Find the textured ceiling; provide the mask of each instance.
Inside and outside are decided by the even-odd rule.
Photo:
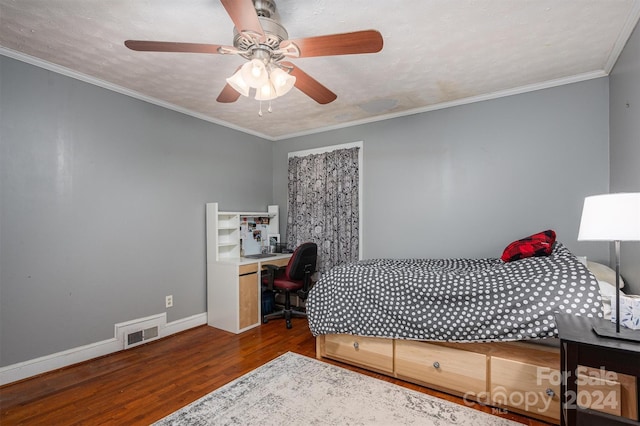
[[[0,53],[35,64],[239,130],[273,140],[424,111],[607,75],[640,17],[640,0],[404,0],[400,1],[356,0],[276,0],[281,20],[291,39],[377,28],[385,39],[382,52],[373,54],[292,59],[296,65],[337,94],[337,101],[321,106],[296,89],[272,102],[273,112],[258,116],[259,101],[243,97],[233,104],[218,103],[215,98],[243,59],[237,56],[184,53],[133,52],[122,45],[125,39],[155,40],[233,45],[233,23],[218,0],[0,0]]]

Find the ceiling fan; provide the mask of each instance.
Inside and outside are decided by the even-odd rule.
[[[369,53],[379,52],[383,46],[382,34],[375,30],[368,30],[295,39],[289,39],[286,29],[280,24],[274,0],[220,0],[235,26],[234,33],[233,46],[207,44],[157,41],[127,40],[123,43],[130,49],[137,51],[198,53],[217,54],[232,54],[241,56],[248,61],[231,76],[217,98],[217,102],[228,103],[235,102],[241,95],[248,96],[251,88],[255,89],[255,99],[260,100],[270,100],[285,94],[294,86],[320,104],[326,104],[335,100],[337,95],[289,61],[283,59]]]

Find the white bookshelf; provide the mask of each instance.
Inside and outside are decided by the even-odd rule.
[[[279,207],[276,205],[269,205],[267,211],[257,212],[240,212],[220,211],[218,203],[206,203],[206,209],[207,254],[207,261],[211,262],[229,259],[240,258],[240,250],[241,246],[240,241],[240,225],[245,219],[250,222],[254,218],[265,217],[269,217],[268,234],[279,234]]]

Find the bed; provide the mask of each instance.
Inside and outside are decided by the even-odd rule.
[[[351,334],[392,338],[456,342],[516,341],[557,337],[553,313],[561,312],[592,317],[602,317],[602,307],[597,280],[581,262],[561,243],[556,242],[549,256],[536,256],[506,263],[498,258],[474,259],[385,259],[367,260],[335,267],[323,276],[310,292],[307,304],[310,330],[314,335],[331,334]]]
[[[316,338],[317,358],[329,358],[461,396],[470,404],[480,403],[505,408],[558,424],[560,414],[559,347],[547,343],[556,341],[555,312],[601,318],[603,313],[598,281],[585,265],[554,237],[553,241],[543,255],[535,254],[511,262],[496,258],[476,259],[374,259],[338,266],[323,275],[311,290],[306,305],[310,330]]]

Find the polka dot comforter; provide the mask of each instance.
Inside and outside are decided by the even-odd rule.
[[[558,337],[553,313],[562,312],[590,317],[602,317],[601,301],[596,279],[576,257],[557,241],[551,255],[544,257],[534,257],[506,263],[499,259],[385,259],[367,260],[336,267],[324,274],[311,290],[306,305],[311,332],[315,335],[338,333],[394,338],[442,341],[472,342],[509,341]]]

